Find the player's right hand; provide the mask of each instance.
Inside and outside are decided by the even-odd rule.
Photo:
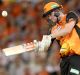
[[[43,35],[42,41],[41,41],[39,50],[42,51],[44,51],[48,49],[51,43],[51,36],[47,35]]]

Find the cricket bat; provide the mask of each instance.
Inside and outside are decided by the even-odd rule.
[[[35,41],[30,43],[24,44],[23,44],[11,47],[7,48],[6,48],[2,50],[5,55],[8,56],[18,54],[28,51],[32,51],[35,50],[36,46],[38,45],[39,41],[33,40]],[[51,34],[47,36],[51,36],[52,39],[52,34]],[[45,37],[44,39],[43,43],[45,41]]]

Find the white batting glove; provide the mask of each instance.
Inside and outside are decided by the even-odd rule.
[[[48,49],[51,43],[51,36],[47,35],[43,35],[42,41],[39,43],[39,51],[44,51]]]

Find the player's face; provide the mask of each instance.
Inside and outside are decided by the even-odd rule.
[[[55,16],[54,15],[55,12],[53,12],[49,15],[49,19],[53,21],[53,22],[57,22],[57,17]]]

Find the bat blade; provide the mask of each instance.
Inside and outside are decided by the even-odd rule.
[[[33,50],[34,48],[31,47],[33,46],[27,46],[26,44],[22,44],[22,45],[15,46],[7,48],[6,48],[2,50],[5,55],[8,56],[12,55],[19,54],[24,52]]]

